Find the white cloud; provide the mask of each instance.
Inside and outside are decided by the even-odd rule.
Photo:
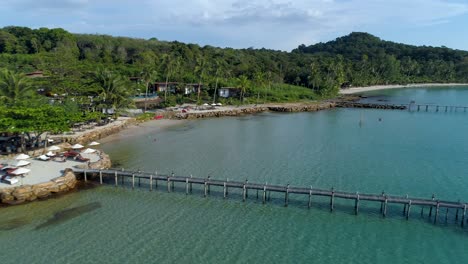
[[[373,28],[377,29],[427,27],[449,23],[455,17],[468,14],[468,4],[453,0],[190,0],[143,0],[137,1],[115,0],[41,0],[2,0],[0,8],[15,10],[22,8],[22,13],[26,16],[30,13],[34,18],[33,25],[57,25],[76,32],[103,33],[144,37],[161,36],[166,39],[194,42],[205,44],[241,47],[263,47],[281,49],[291,49],[302,43],[308,44],[352,31]],[[10,24],[24,24],[17,15],[5,19]],[[0,17],[0,25],[5,23]]]

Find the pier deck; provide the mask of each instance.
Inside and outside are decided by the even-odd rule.
[[[209,177],[205,178],[200,178],[171,175],[166,175],[137,171],[126,171],[122,169],[92,170],[78,169],[72,169],[77,176],[82,176],[85,182],[91,179],[98,179],[101,185],[106,178],[117,186],[124,183],[125,178],[131,179],[132,188],[135,188],[136,179],[139,186],[142,179],[148,182],[150,190],[160,181],[167,183],[167,192],[174,190],[174,183],[184,183],[186,194],[192,193],[192,184],[202,185],[204,189],[204,196],[209,195],[211,186],[223,187],[223,197],[227,198],[229,188],[234,188],[242,190],[243,201],[245,201],[249,190],[261,191],[263,203],[265,203],[271,192],[280,193],[284,193],[285,206],[288,206],[289,198],[289,194],[294,194],[305,195],[308,199],[308,207],[311,208],[313,196],[320,196],[330,198],[330,210],[333,211],[335,199],[354,200],[354,213],[358,214],[360,201],[367,201],[380,203],[380,210],[384,218],[387,214],[387,209],[389,204],[398,204],[403,205],[403,212],[408,220],[412,206],[429,207],[429,217],[432,217],[434,209],[434,223],[436,223],[439,217],[439,213],[441,209],[446,209],[446,219],[449,209],[456,210],[455,220],[458,222],[460,213],[460,223],[462,228],[467,221],[466,216],[467,203],[456,201],[447,201],[436,199],[434,195],[429,199],[420,198],[405,196],[388,195],[384,193],[378,194],[355,193],[315,188],[311,187],[299,187],[287,185],[273,185],[256,183],[213,179]]]

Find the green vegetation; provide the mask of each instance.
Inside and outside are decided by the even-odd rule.
[[[384,41],[366,33],[354,33],[330,42],[308,46],[302,45],[290,52],[261,49],[234,49],[161,41],[154,38],[148,40],[96,35],[72,34],[62,29],[31,28],[10,26],[0,30],[0,131],[12,133],[31,132],[38,135],[47,131],[65,131],[77,122],[102,119],[102,112],[110,112],[118,114],[121,109],[133,106],[132,95],[146,95],[155,82],[166,84],[176,82],[176,95],[167,89],[159,94],[162,107],[185,103],[256,104],[270,102],[289,102],[320,99],[336,95],[340,87],[383,84],[434,82],[468,82],[468,52],[445,48],[419,47]],[[218,98],[217,93],[221,87],[236,87],[241,90],[238,97]],[[203,84],[203,88],[186,95],[184,88],[187,83]],[[41,71],[35,79],[26,74],[35,71]],[[146,112],[146,100],[143,108]]]

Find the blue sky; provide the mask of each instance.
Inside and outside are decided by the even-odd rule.
[[[60,27],[75,33],[94,33],[145,38],[155,37],[161,40],[175,40],[203,45],[240,48],[251,47],[290,50],[301,44],[307,45],[331,40],[354,31],[365,31],[387,40],[417,45],[444,46],[459,49],[468,50],[468,35],[465,30],[468,25],[468,0],[163,0],[0,0],[0,27],[14,25],[33,27]]]

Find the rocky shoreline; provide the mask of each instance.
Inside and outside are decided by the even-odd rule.
[[[177,119],[190,119],[209,118],[213,117],[236,116],[254,114],[264,112],[310,112],[323,110],[332,108],[336,107],[336,103],[332,102],[319,102],[321,103],[299,104],[289,104],[267,105],[234,108],[226,110],[212,110],[197,112],[193,112],[179,113],[175,114],[172,118]]]

